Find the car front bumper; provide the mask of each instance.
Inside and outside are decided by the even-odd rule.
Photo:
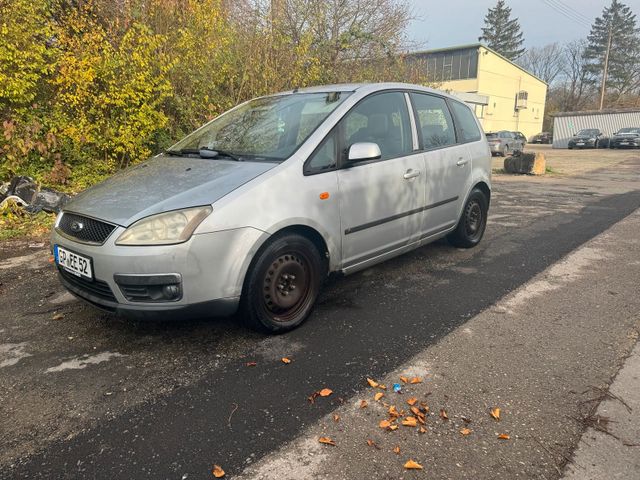
[[[630,138],[626,139],[612,139],[610,146],[614,148],[636,148],[640,147],[640,139],[636,138]]]
[[[595,148],[596,143],[594,140],[590,140],[580,141],[571,140],[568,144],[570,148]]]
[[[151,246],[115,246],[115,240],[125,229],[119,226],[102,245],[91,245],[75,241],[53,229],[51,237],[51,246],[57,245],[91,259],[93,280],[78,277],[57,267],[61,282],[72,294],[101,309],[133,318],[225,316],[233,314],[237,310],[245,275],[259,239],[265,233],[252,228],[245,228],[195,235],[188,241],[177,245]],[[164,298],[164,287],[172,289],[173,299]]]

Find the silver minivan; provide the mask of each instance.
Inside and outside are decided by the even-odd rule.
[[[389,83],[322,86],[286,92],[251,100],[219,116],[156,157],[119,173],[78,195],[58,216],[50,240],[61,282],[73,294],[99,308],[133,317],[175,313],[182,317],[238,314],[251,327],[272,333],[293,329],[309,316],[324,280],[330,272],[350,274],[445,236],[455,247],[468,248],[479,244],[485,229],[491,193],[491,151],[472,109],[451,95],[415,85]]]

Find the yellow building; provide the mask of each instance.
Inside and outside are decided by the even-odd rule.
[[[475,105],[475,111],[486,132],[499,130],[520,131],[530,140],[533,135],[542,132],[547,86],[545,82],[486,46],[479,44],[468,45],[413,53],[407,55],[406,60],[415,65],[438,88],[455,94],[470,104]]]

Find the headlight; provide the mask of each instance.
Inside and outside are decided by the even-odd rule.
[[[197,227],[212,211],[211,206],[206,206],[168,212],[151,216],[140,220],[135,223],[122,233],[116,241],[116,245],[164,245],[181,243],[187,241],[191,236]]]
[[[595,142],[596,138],[591,138],[587,141],[591,142]]]

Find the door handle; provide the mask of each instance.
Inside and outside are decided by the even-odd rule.
[[[408,169],[403,176],[404,179],[411,179],[417,177],[422,173],[420,172],[422,171],[418,170]]]
[[[462,157],[460,157],[458,161],[456,163],[457,166],[463,166],[467,164],[469,160]]]

